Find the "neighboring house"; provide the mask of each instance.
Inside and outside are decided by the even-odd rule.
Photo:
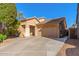
[[[56,19],[52,19],[48,21],[47,22],[45,18],[39,18],[39,19],[34,17],[33,18],[25,19],[26,20],[21,20],[21,24],[19,28],[19,30],[21,33],[20,32],[20,37],[34,36],[38,36],[51,37],[53,38],[62,37],[66,35],[66,26],[67,28],[66,24],[65,17],[58,18]]]

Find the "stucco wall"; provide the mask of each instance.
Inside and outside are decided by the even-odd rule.
[[[42,28],[37,28],[37,36],[42,36]]]
[[[23,36],[27,37],[27,36],[30,36],[30,25],[35,26],[35,36],[39,35],[37,33],[38,31],[37,30],[36,24],[40,23],[36,19],[28,20],[29,21],[21,22],[21,24],[19,28],[21,30],[20,32],[21,32],[20,34],[23,34]],[[25,25],[25,29],[23,30],[23,28],[21,27],[21,25]],[[20,35],[20,38],[22,35]],[[24,30],[25,30],[25,31]]]

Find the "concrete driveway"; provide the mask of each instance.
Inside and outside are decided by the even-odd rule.
[[[64,43],[67,39],[67,37],[61,38],[57,38],[53,39],[44,37],[30,37],[26,38],[14,38],[15,41],[13,43],[6,45],[8,46],[0,47],[0,56],[53,56],[57,55],[57,54],[64,44]]]

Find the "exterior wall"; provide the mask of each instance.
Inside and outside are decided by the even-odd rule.
[[[25,29],[20,25],[18,29],[18,30],[20,33],[19,37],[24,37]]]
[[[25,31],[24,35],[25,37],[30,36],[30,29],[28,25],[26,25]]]
[[[42,36],[42,28],[37,28],[37,36]]]
[[[22,21],[19,29],[22,31],[20,31],[21,33],[20,34],[23,34],[24,37],[31,36],[30,33],[30,26],[29,28],[30,25],[35,26],[35,36],[39,35],[37,33],[37,29],[36,24],[40,23],[35,19],[33,19],[28,21],[23,22]],[[24,30],[20,27],[23,25],[25,25],[25,29]],[[21,37],[22,35],[19,36]]]
[[[28,26],[32,25],[32,26],[35,26],[35,36],[39,35],[37,34],[37,27],[36,27],[36,24],[40,23],[36,19],[33,19],[26,22],[26,24]],[[30,28],[28,27],[28,29],[26,29],[26,35],[29,35],[30,36]],[[27,34],[27,31],[28,31],[28,34]],[[27,28],[27,27],[26,28]]]
[[[64,21],[61,21],[59,24],[59,25],[60,37],[66,36],[66,29],[64,25]]]
[[[37,27],[36,25],[35,27],[35,36],[41,36],[38,28]]]

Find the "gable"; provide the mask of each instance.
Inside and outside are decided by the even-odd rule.
[[[27,24],[31,25],[35,25],[39,23],[36,19],[32,19],[28,21],[27,22],[26,20]]]
[[[36,18],[28,18],[30,19],[26,19],[21,21],[21,25],[26,25],[24,24],[31,25],[35,25],[39,23],[39,20]]]
[[[50,23],[53,24],[57,24],[66,19],[64,18],[66,17],[62,17],[60,18],[52,19],[46,22],[46,24]]]

